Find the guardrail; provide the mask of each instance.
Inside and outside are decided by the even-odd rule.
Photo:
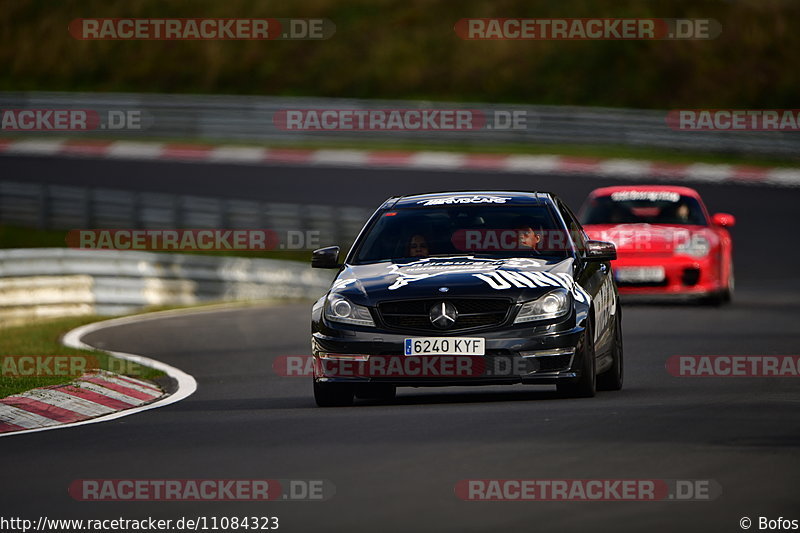
[[[36,318],[89,314],[112,315],[129,313],[153,305],[190,305],[203,302],[275,298],[315,298],[324,293],[332,277],[330,273],[310,269],[310,264],[277,260],[129,251],[33,248],[0,251],[0,325],[14,325]],[[363,208],[307,205],[129,191],[100,188],[0,181],[0,225],[63,230],[66,241],[67,230],[96,228],[111,229],[166,229],[181,228],[268,229],[282,236],[289,232],[316,233],[319,246],[351,243],[371,212]]]
[[[22,323],[34,318],[89,314],[112,315],[129,313],[152,305],[190,305],[205,302],[250,300],[276,298],[317,298],[326,291],[332,278],[331,272],[314,270],[307,264],[290,261],[158,253],[133,251],[81,250],[44,248],[0,250],[0,323],[7,326]]]
[[[203,140],[278,141],[348,141],[384,139],[401,142],[495,144],[508,143],[616,145],[724,152],[787,155],[800,153],[800,136],[790,132],[689,132],[672,130],[666,124],[666,111],[612,108],[508,105],[471,103],[236,96],[100,93],[0,92],[0,109],[91,109],[103,114],[111,110],[134,110],[142,112],[146,128],[140,131],[114,131],[115,136]],[[280,130],[273,119],[278,111],[306,108],[371,110],[382,109],[470,109],[484,111],[489,127],[475,130],[449,131],[405,131],[359,132],[351,131],[301,132]],[[527,119],[524,129],[502,129],[493,119],[497,112],[523,111]],[[82,136],[108,136],[109,130],[77,133]]]
[[[283,236],[289,232],[317,232],[319,246],[337,244],[345,247],[352,242],[372,211],[364,208],[265,202],[253,200],[128,191],[103,188],[4,181],[0,181],[0,225],[5,225],[64,230],[97,228],[110,229],[170,229],[179,228],[202,229],[210,228],[231,229],[269,229]]]

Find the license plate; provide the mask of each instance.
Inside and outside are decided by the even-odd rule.
[[[619,268],[615,271],[617,281],[626,282],[662,282],[665,278],[665,271],[663,267],[659,266],[655,267],[637,267]]]
[[[485,338],[447,337],[419,337],[417,338],[406,338],[404,344],[404,355],[475,355],[480,356],[485,355]]]

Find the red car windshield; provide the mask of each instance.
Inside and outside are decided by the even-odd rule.
[[[707,219],[699,202],[696,198],[669,191],[619,191],[607,196],[593,197],[584,208],[581,215],[581,221],[583,225],[604,224],[639,224],[707,225]]]

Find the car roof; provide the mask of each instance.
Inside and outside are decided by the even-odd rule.
[[[627,191],[653,191],[677,193],[683,196],[687,196],[697,198],[701,197],[698,192],[691,188],[682,186],[660,185],[629,185],[625,186],[616,186],[604,187],[596,189],[590,193],[590,197],[598,197],[611,195],[613,193]]]
[[[444,191],[394,197],[387,199],[382,207],[386,208],[403,207],[420,207],[463,203],[467,204],[498,205],[542,205],[552,201],[553,194],[545,192],[515,191]]]

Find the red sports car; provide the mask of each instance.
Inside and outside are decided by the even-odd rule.
[[[734,225],[734,215],[718,213],[711,218],[697,191],[686,187],[649,185],[608,187],[593,190],[579,213],[585,231],[593,239],[615,242],[619,259],[612,262],[619,293],[626,295],[699,297],[710,303],[722,303],[730,301],[734,288],[734,272],[732,260],[732,241],[728,229]]]

